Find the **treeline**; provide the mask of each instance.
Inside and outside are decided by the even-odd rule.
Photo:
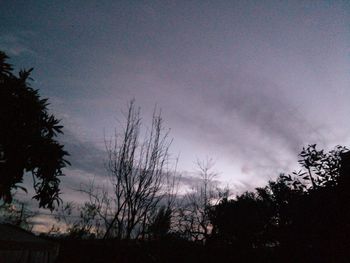
[[[161,211],[151,228],[154,232],[144,239],[140,238],[125,240],[108,239],[103,240],[87,238],[75,243],[81,249],[90,247],[91,251],[96,251],[98,246],[103,246],[106,253],[102,258],[121,259],[131,262],[211,262],[223,260],[230,262],[345,262],[350,254],[350,210],[350,195],[349,191],[350,181],[350,153],[343,147],[338,147],[327,153],[317,150],[315,145],[311,145],[301,151],[300,158],[301,170],[290,175],[280,175],[276,180],[268,182],[266,186],[251,192],[246,192],[233,198],[224,197],[216,204],[207,203],[203,210],[192,210],[193,218],[202,219],[207,219],[206,230],[200,228],[201,221],[193,221],[186,226],[193,228],[183,231],[176,220],[186,220],[175,217],[176,213]],[[74,255],[75,248],[69,250],[66,242],[78,237],[73,235],[70,239],[63,241],[64,253]],[[98,260],[102,255],[91,252],[91,256],[95,255],[94,260]],[[201,238],[197,238],[200,231]],[[121,249],[116,251],[111,248]]]

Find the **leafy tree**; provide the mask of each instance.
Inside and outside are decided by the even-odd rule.
[[[0,51],[0,199],[9,204],[12,200],[12,195],[11,190],[20,188],[26,191],[24,187],[19,185],[22,183],[24,174],[32,174],[33,178],[33,186],[36,194],[32,197],[39,201],[39,207],[54,209],[55,203],[59,204],[59,182],[60,184],[59,176],[63,175],[62,170],[69,162],[64,159],[68,154],[60,143],[56,140],[56,136],[62,132],[62,127],[54,116],[48,112],[48,100],[40,97],[38,90],[31,88],[28,82],[32,69],[19,71],[18,76],[13,73],[13,69],[11,65],[7,63],[8,56],[4,53]]]
[[[304,147],[299,155],[302,158],[297,162],[302,166],[303,170],[296,174],[304,180],[306,181],[310,181],[313,188],[321,187],[329,185],[336,185],[340,170],[341,159],[341,155],[348,150],[346,147],[341,146],[337,146],[332,150],[328,152],[324,152],[324,150],[318,150],[315,144]]]
[[[222,242],[242,248],[249,249],[260,246],[265,244],[266,240],[265,233],[269,224],[270,224],[273,215],[268,202],[258,193],[250,192],[246,192],[230,200],[224,199],[212,210],[211,219],[213,226],[213,232],[214,238],[218,239]],[[260,193],[266,190],[260,189]]]
[[[274,181],[270,181],[266,187],[258,188],[253,192],[244,193],[231,200],[224,199],[213,208],[210,219],[213,226],[212,241],[219,242],[219,246],[226,245],[237,248],[235,253],[247,252],[243,257],[251,253],[259,247],[261,251],[273,251],[278,258],[277,262],[332,262],[338,262],[338,259],[348,258],[349,251],[348,240],[350,229],[349,223],[350,217],[350,197],[349,190],[350,152],[344,147],[338,146],[333,150],[326,152],[322,150],[317,150],[316,145],[310,145],[301,151],[299,163],[303,166],[300,172],[296,172],[291,175],[281,175]]]

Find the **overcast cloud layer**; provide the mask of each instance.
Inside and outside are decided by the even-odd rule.
[[[141,107],[147,123],[156,103],[162,110],[166,127],[170,127],[173,140],[172,151],[175,156],[180,153],[179,170],[193,171],[195,159],[210,156],[217,160],[216,168],[221,174],[221,179],[241,188],[260,185],[284,171],[289,171],[295,167],[297,155],[303,145],[314,143],[327,148],[337,144],[349,145],[350,141],[350,74],[350,6],[348,1],[97,1],[24,1],[1,1],[0,6],[0,48],[10,55],[14,64],[19,67],[35,67],[33,87],[40,89],[41,94],[50,98],[52,111],[62,119],[66,132],[62,139],[71,153],[72,167],[67,170],[66,184],[76,185],[84,175],[103,175],[104,134],[111,135],[114,128],[120,128],[122,119],[120,112],[133,97]]]

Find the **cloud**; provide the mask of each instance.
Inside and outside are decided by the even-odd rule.
[[[67,169],[76,170],[80,170],[85,172],[91,174],[98,176],[105,174],[105,170],[104,163],[106,157],[106,153],[102,150],[92,143],[88,141],[84,141],[70,131],[66,129],[64,134],[61,138],[61,143],[63,143],[70,156],[67,158],[72,165]]]
[[[185,152],[192,158],[203,153],[225,159],[225,163],[239,167],[238,172],[242,175],[230,174],[226,174],[224,180],[227,180],[229,176],[237,178],[237,183],[246,185],[250,179],[252,185],[264,182],[277,176],[279,172],[290,172],[296,165],[297,155],[303,146],[309,143],[325,143],[328,133],[317,120],[312,120],[305,113],[306,105],[299,106],[293,99],[293,91],[271,79],[241,70],[236,72],[227,67],[222,66],[218,68],[206,65],[189,65],[184,69],[178,69],[176,74],[172,75],[156,67],[142,71],[142,78],[137,74],[131,79],[137,83],[148,83],[141,88],[134,91],[134,95],[143,108],[148,108],[152,101],[157,101],[164,113],[164,117],[167,126],[172,128],[171,136],[174,137],[174,144],[181,152]],[[190,156],[189,152],[195,156]]]
[[[192,79],[191,83],[194,87],[194,93],[176,100],[188,106],[188,112],[181,111],[171,117],[176,117],[174,126],[186,127],[186,135],[192,137],[187,140],[192,140],[198,144],[206,145],[212,151],[220,152],[222,156],[241,166],[241,172],[247,174],[267,174],[273,171],[285,171],[294,165],[296,157],[302,146],[308,143],[323,141],[322,130],[317,129],[318,124],[307,119],[284,93],[284,90],[272,81],[252,75],[240,74],[234,74],[227,72],[217,72],[212,76],[203,73]],[[174,103],[174,109],[180,107]]]
[[[101,149],[93,143],[86,140],[82,140],[79,136],[79,134],[76,134],[71,130],[72,126],[66,127],[64,135],[59,138],[59,140],[64,146],[69,155],[67,159],[71,164],[64,171],[65,176],[61,178],[61,187],[63,195],[62,198],[66,201],[74,201],[80,203],[84,202],[87,197],[84,193],[80,192],[81,189],[84,189],[94,182],[98,185],[107,185],[108,181],[107,172],[104,165],[106,157],[105,151]],[[80,131],[76,128],[76,132]]]

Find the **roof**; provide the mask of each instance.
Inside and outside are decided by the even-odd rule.
[[[10,250],[24,249],[24,248],[28,249],[41,250],[54,249],[57,245],[57,244],[39,237],[27,231],[15,226],[8,224],[0,224],[0,250],[7,249],[5,250],[12,249]]]

